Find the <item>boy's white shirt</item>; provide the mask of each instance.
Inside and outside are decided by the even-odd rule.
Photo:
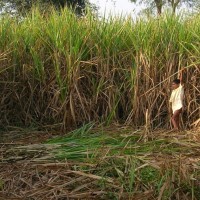
[[[183,85],[180,84],[178,88],[173,90],[169,101],[172,103],[172,109],[173,113],[177,110],[181,109],[183,106],[184,90]]]

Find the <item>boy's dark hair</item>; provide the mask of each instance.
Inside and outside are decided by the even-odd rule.
[[[174,78],[173,83],[178,84],[180,84],[180,79],[175,79]]]

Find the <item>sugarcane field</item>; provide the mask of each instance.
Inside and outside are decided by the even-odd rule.
[[[164,12],[157,15],[146,15],[137,19],[122,16],[98,17],[88,7],[82,15],[79,7],[75,11],[69,7],[59,8],[34,5],[29,11],[20,15],[8,14],[0,15],[0,152],[1,159],[0,166],[0,200],[112,200],[200,200],[200,16],[199,12],[185,16]]]

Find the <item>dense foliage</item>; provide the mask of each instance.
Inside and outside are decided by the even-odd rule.
[[[1,68],[0,73],[0,105],[1,115],[0,126],[12,125],[53,124],[62,124],[64,128],[90,121],[103,121],[108,124],[113,121],[119,121],[127,124],[140,125],[146,125],[146,127],[168,127],[170,114],[169,100],[171,83],[172,79],[176,77],[178,70],[182,67],[188,67],[185,76],[185,110],[183,116],[183,123],[187,126],[198,118],[200,113],[200,56],[200,21],[198,16],[183,21],[178,17],[164,15],[158,19],[149,19],[148,21],[138,20],[134,23],[131,19],[115,18],[96,20],[89,14],[81,20],[66,8],[60,13],[54,10],[44,14],[35,9],[22,21],[12,18],[2,18],[0,22],[0,47],[1,57],[0,64]]]

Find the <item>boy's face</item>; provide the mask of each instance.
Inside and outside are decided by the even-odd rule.
[[[172,82],[172,88],[173,90],[178,88],[180,84],[179,84]]]

